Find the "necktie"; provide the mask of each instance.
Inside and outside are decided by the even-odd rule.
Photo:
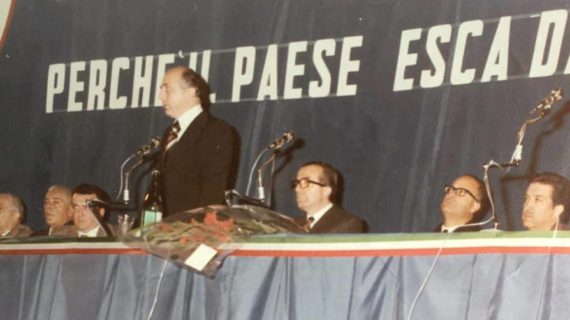
[[[315,219],[313,218],[315,217],[308,217],[304,226],[304,230],[307,232],[309,232],[311,228],[311,225]]]
[[[178,132],[180,131],[180,126],[177,120],[166,130],[163,140],[164,152],[166,155],[166,151],[170,149],[175,143],[175,139],[176,140],[178,136]]]

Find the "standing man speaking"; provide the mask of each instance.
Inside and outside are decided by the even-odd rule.
[[[171,126],[166,129],[161,145],[160,167],[162,175],[164,203],[166,215],[207,205],[223,203],[224,197],[224,191],[228,189],[228,183],[234,147],[233,130],[227,123],[210,115],[207,109],[209,105],[209,89],[205,80],[196,72],[186,66],[176,66],[166,71],[161,85],[159,97],[164,107],[165,114],[174,120]]]

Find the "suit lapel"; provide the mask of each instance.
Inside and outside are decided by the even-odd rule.
[[[334,206],[328,210],[315,225],[310,231],[312,233],[316,233],[320,231],[327,231],[331,229],[331,226],[333,226],[337,223],[340,218],[341,220],[341,216],[338,211],[336,205],[332,205]]]
[[[177,143],[173,146],[171,151],[176,152],[183,152],[188,149],[192,148],[198,141],[207,123],[208,119],[208,115],[206,112],[202,112],[195,118]]]
[[[202,134],[203,131],[207,124],[209,115],[203,111],[193,121],[180,138],[179,141],[170,148],[169,148],[167,157],[162,157],[163,167],[168,160],[169,159],[180,159],[184,157],[178,155],[186,153],[194,147]]]

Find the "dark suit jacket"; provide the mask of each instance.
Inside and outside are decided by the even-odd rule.
[[[22,224],[17,224],[19,225],[14,226],[10,231],[5,237],[6,238],[11,238],[28,237],[32,234],[32,230],[27,226]]]
[[[347,212],[337,205],[336,204],[326,212],[309,231],[309,233],[364,233],[368,232],[368,228],[366,222],[358,217]],[[295,219],[298,224],[302,226],[305,224],[306,218],[304,215]]]
[[[457,232],[477,232],[481,230],[481,226],[461,226],[463,227],[459,227],[453,231],[454,233]],[[441,232],[442,228],[441,230],[443,224],[441,224],[435,228],[434,231],[435,232]]]
[[[76,238],[80,237],[77,228],[73,225],[63,225],[65,226],[56,227],[52,232],[52,236],[61,237],[65,237]],[[111,233],[111,235],[106,235],[104,230],[102,229],[104,228],[99,228],[96,237],[103,237],[112,236],[116,235],[116,227],[105,222]]]
[[[171,214],[212,204],[222,204],[224,200],[224,191],[228,189],[228,180],[230,172],[233,152],[233,132],[231,127],[223,121],[213,117],[203,110],[194,120],[184,133],[178,142],[169,149],[165,157],[160,158],[162,176],[163,198],[165,205],[165,215]]]
[[[33,232],[31,236],[49,236],[49,233],[50,227],[43,229]],[[73,220],[71,220],[64,224],[66,226],[72,226],[73,224]]]

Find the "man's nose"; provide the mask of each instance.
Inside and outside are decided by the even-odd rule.
[[[523,204],[523,210],[528,210],[526,209],[532,208],[533,205],[529,202],[531,201],[525,201]]]

